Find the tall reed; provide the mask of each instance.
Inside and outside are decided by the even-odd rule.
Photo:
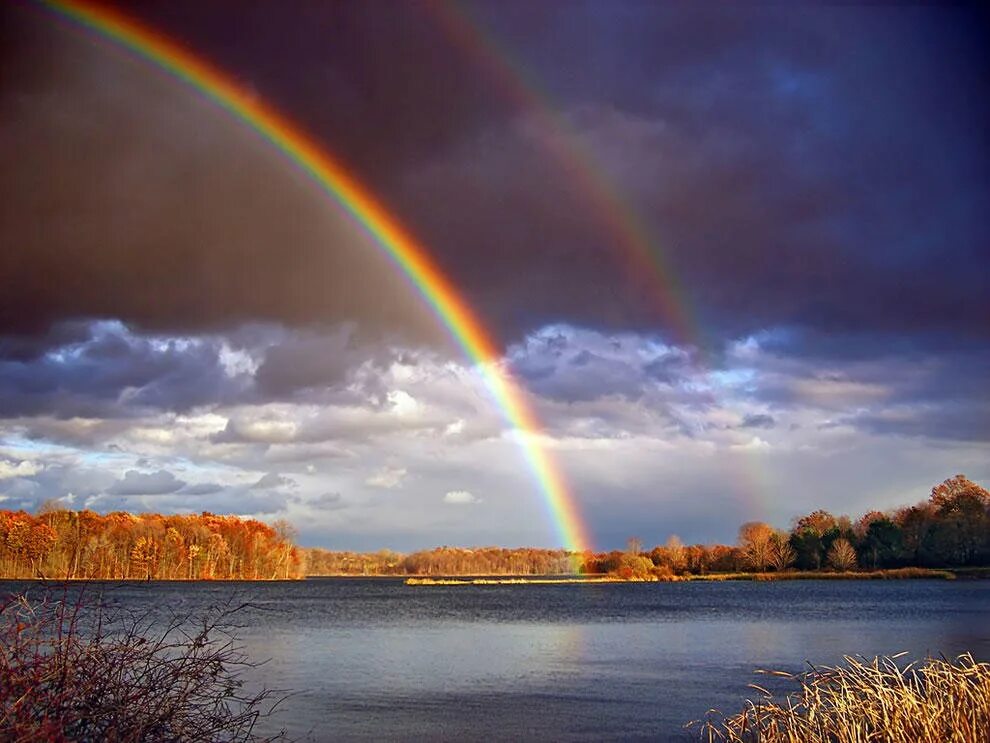
[[[922,741],[961,743],[985,743],[990,740],[990,664],[977,662],[967,653],[952,661],[942,658],[929,658],[920,663],[898,664],[903,654],[868,659],[846,656],[844,665],[833,667],[812,667],[810,672],[795,675],[777,671],[757,672],[793,680],[801,687],[778,702],[768,690],[755,684],[750,686],[761,693],[757,701],[749,700],[742,712],[728,717],[712,709],[701,723],[691,723],[689,727],[700,726],[700,739],[707,742],[724,741],[731,743],[860,743],[918,743]]]

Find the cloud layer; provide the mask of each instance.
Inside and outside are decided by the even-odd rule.
[[[346,328],[298,331],[273,325],[236,328],[228,337],[252,339],[234,352],[202,352],[224,346],[216,336],[149,336],[119,323],[95,322],[37,358],[12,361],[27,379],[33,366],[53,371],[38,388],[72,392],[0,409],[0,503],[7,508],[35,508],[48,498],[98,510],[213,511],[291,518],[311,543],[333,546],[415,548],[441,543],[558,544],[560,537],[546,514],[542,493],[520,450],[520,438],[490,397],[481,371],[428,349],[404,346],[352,348],[346,363],[331,366],[322,380],[310,373],[272,388],[262,369],[286,347],[338,346]],[[621,545],[630,532],[659,542],[672,532],[693,540],[731,539],[737,522],[760,517],[785,526],[795,515],[821,505],[850,512],[914,501],[946,472],[958,469],[985,480],[990,405],[981,386],[960,384],[959,369],[986,368],[990,358],[977,352],[919,362],[915,356],[823,361],[789,351],[801,341],[774,331],[738,339],[722,349],[718,366],[700,363],[697,353],[637,332],[607,333],[565,324],[544,327],[508,349],[503,363],[525,390],[543,426],[538,438],[565,474],[578,504],[601,546]],[[191,406],[181,375],[191,367],[223,393]],[[115,348],[113,373],[105,377],[85,372],[100,349]],[[184,358],[210,361],[200,368]]]

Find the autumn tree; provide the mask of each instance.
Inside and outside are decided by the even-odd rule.
[[[932,489],[930,504],[935,510],[937,517],[932,534],[933,551],[943,563],[963,565],[974,563],[978,557],[990,553],[990,492],[969,480],[962,474],[946,480]]]
[[[685,569],[686,561],[686,553],[684,545],[681,539],[676,535],[671,535],[668,539],[664,546],[666,553],[666,564],[673,572],[678,573]]]
[[[790,543],[789,536],[786,532],[776,532],[771,541],[771,550],[770,563],[778,573],[785,571],[793,565],[797,559],[797,555]]]
[[[774,529],[768,524],[761,522],[747,522],[740,527],[738,541],[740,547],[743,551],[746,561],[750,567],[759,572],[763,572],[771,562],[773,555],[773,539],[775,535]]]
[[[791,546],[795,549],[797,566],[802,569],[821,569],[832,544],[841,534],[839,522],[832,514],[824,510],[817,510],[796,520],[791,537]]]
[[[227,579],[291,577],[299,574],[298,552],[291,541],[291,533],[285,529],[280,532],[261,522],[236,516],[133,514],[118,512],[102,515],[89,511],[68,511],[55,502],[44,506],[35,517],[24,512],[0,511],[0,577],[14,578],[85,579]]]
[[[823,537],[829,531],[837,527],[837,520],[832,514],[824,510],[817,510],[809,514],[798,519],[794,531],[799,532],[806,531],[814,534],[819,537]]]
[[[971,500],[979,504],[984,508],[990,507],[990,492],[967,478],[961,473],[933,487],[931,492],[930,501],[937,510],[942,510],[953,505],[961,499]]]
[[[844,538],[837,538],[831,546],[828,553],[827,558],[829,565],[839,571],[847,571],[856,567],[857,563],[856,553],[850,542]]]

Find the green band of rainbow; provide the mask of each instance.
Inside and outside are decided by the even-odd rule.
[[[425,251],[364,187],[321,147],[295,124],[242,89],[229,76],[156,31],[116,11],[86,2],[39,0],[44,6],[134,53],[196,89],[254,130],[298,167],[360,224],[409,280],[472,361],[477,364],[492,395],[508,421],[518,430],[522,449],[537,480],[564,548],[575,552],[588,549],[590,544],[575,502],[559,469],[540,444],[541,428],[522,391],[499,364],[497,348],[467,304]]]

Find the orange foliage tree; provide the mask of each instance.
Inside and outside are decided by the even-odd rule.
[[[275,528],[257,520],[203,513],[199,515],[134,514],[117,512],[101,515],[91,511],[70,511],[47,505],[35,516],[25,512],[0,511],[0,577],[6,578],[186,580],[190,579],[249,580],[291,579],[300,576],[302,564],[299,549],[293,544],[291,529],[286,526]]]

